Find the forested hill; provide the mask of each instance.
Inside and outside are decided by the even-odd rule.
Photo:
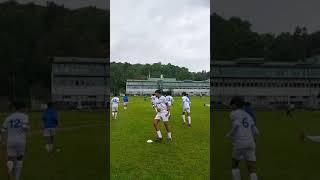
[[[109,51],[109,11],[91,7],[71,10],[51,2],[48,2],[46,6],[41,6],[33,4],[19,4],[13,1],[0,3],[0,81],[1,85],[0,94],[7,96],[14,81],[17,96],[25,96],[29,94],[29,87],[37,86],[50,88],[50,64],[48,60],[50,56],[67,56],[90,57],[108,57]]]
[[[127,79],[139,79],[143,80],[148,78],[150,72],[151,77],[159,78],[161,74],[166,78],[175,78],[178,80],[206,80],[210,79],[210,73],[205,71],[199,72],[190,72],[187,68],[183,67],[176,66],[171,64],[163,64],[159,63],[149,64],[140,64],[118,63],[112,62],[110,67],[111,69],[111,92],[125,92],[126,82]]]
[[[295,61],[304,60],[309,57],[320,54],[320,31],[309,33],[306,27],[296,27],[292,33],[286,32],[278,34],[267,33],[263,34],[252,31],[250,22],[236,17],[234,17],[227,19],[217,14],[211,14],[211,51],[214,59],[227,60],[244,57],[263,58],[270,61]]]

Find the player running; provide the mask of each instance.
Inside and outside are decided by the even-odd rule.
[[[116,96],[111,99],[112,107],[112,117],[115,121],[117,119],[118,109],[119,103],[120,101],[118,97],[117,98],[117,94],[114,95]]]
[[[156,113],[158,112],[156,106],[155,101],[156,103],[157,98],[155,94],[152,94],[151,99],[151,101],[153,109],[155,109]]]
[[[7,162],[6,164],[8,172],[9,179],[19,180],[20,178],[23,165],[23,160],[25,152],[26,147],[27,135],[29,128],[29,120],[28,116],[22,111],[25,107],[24,103],[20,102],[13,102],[14,112],[6,118],[2,126],[2,129],[3,145],[6,145],[7,151]]]
[[[127,110],[128,102],[129,100],[127,94],[125,94],[124,98],[123,96],[123,100],[124,104],[123,102],[124,106],[124,110]]]
[[[292,119],[293,119],[292,111],[293,111],[295,107],[294,104],[292,104],[288,103],[287,111],[286,112],[286,116]]]
[[[154,120],[153,124],[157,134],[157,139],[154,141],[158,141],[158,142],[162,140],[162,135],[159,127],[160,123],[160,121],[163,121],[165,127],[168,135],[168,139],[169,141],[172,140],[172,136],[171,131],[169,125],[169,121],[170,107],[169,107],[165,97],[161,95],[161,91],[156,89],[155,94],[157,98],[155,102],[155,105],[157,109],[157,113],[154,119]]]
[[[183,110],[182,114],[183,124],[187,123],[186,122],[185,117],[186,112],[187,114],[188,122],[188,126],[191,127],[191,120],[190,105],[191,104],[190,100],[185,92],[183,92],[182,95],[183,96],[182,99],[182,106]]]
[[[225,136],[232,140],[232,148],[233,146],[232,155],[232,172],[233,180],[240,180],[241,178],[239,166],[240,160],[244,159],[246,160],[249,172],[250,180],[257,180],[258,178],[256,172],[256,163],[255,146],[256,148],[255,142],[255,138],[258,134],[258,130],[256,127],[252,118],[248,113],[243,110],[244,103],[241,97],[233,97],[230,103],[232,110],[230,114],[230,118],[232,122],[232,128],[230,132]]]
[[[168,92],[165,97],[169,107],[171,109],[172,106],[174,101],[173,97],[172,97],[170,92]],[[171,113],[169,113],[169,119],[171,117]]]
[[[46,110],[43,114],[42,118],[43,126],[43,135],[45,138],[47,143],[46,146],[45,146],[48,153],[52,153],[55,148],[54,137],[56,133],[56,129],[58,125],[58,114],[54,107],[53,108],[53,103],[49,102],[47,105],[47,109]]]

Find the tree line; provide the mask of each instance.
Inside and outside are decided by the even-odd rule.
[[[33,87],[38,87],[50,89],[51,76],[51,68],[50,57],[57,56],[99,57],[107,57],[109,53],[109,11],[99,9],[95,7],[87,7],[73,10],[66,8],[62,5],[58,5],[52,2],[47,2],[46,6],[40,6],[32,3],[26,4],[20,4],[12,0],[0,4],[0,81],[1,85],[0,92],[0,96],[19,96],[24,97],[29,96]]]
[[[280,61],[289,62],[304,61],[308,58],[320,54],[320,31],[311,33],[304,27],[297,26],[292,33],[288,32],[283,32],[279,34],[267,33],[259,33],[255,32],[251,29],[252,25],[250,22],[241,19],[237,17],[232,17],[227,19],[217,14],[212,14],[211,17],[211,57],[217,60],[230,60],[243,57],[256,58],[264,58],[269,61]]]
[[[183,67],[176,66],[169,63],[170,64],[153,63],[155,64],[136,64],[124,63],[112,62],[110,65],[110,80],[111,92],[114,93],[125,92],[126,84],[126,80],[129,79],[146,80],[149,76],[155,78],[159,78],[162,74],[166,78],[175,78],[178,80],[193,80],[197,81],[206,80],[210,79],[210,73],[205,71],[197,72],[190,72],[187,68]]]

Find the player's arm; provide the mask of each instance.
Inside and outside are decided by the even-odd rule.
[[[6,119],[2,126],[0,130],[1,138],[1,145],[5,146],[7,142],[7,133],[8,123]]]
[[[234,136],[234,134],[237,130],[239,126],[240,125],[234,124],[232,127],[232,128],[226,135],[227,138],[230,138]]]
[[[255,137],[259,135],[260,133],[256,126],[254,125],[252,125],[251,128],[252,133]]]

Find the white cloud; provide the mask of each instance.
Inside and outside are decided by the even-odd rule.
[[[111,61],[138,63],[152,63],[156,62],[169,63],[186,67],[193,71],[209,70],[210,58],[210,9],[209,0],[177,0],[173,1],[167,0],[111,0]]]

